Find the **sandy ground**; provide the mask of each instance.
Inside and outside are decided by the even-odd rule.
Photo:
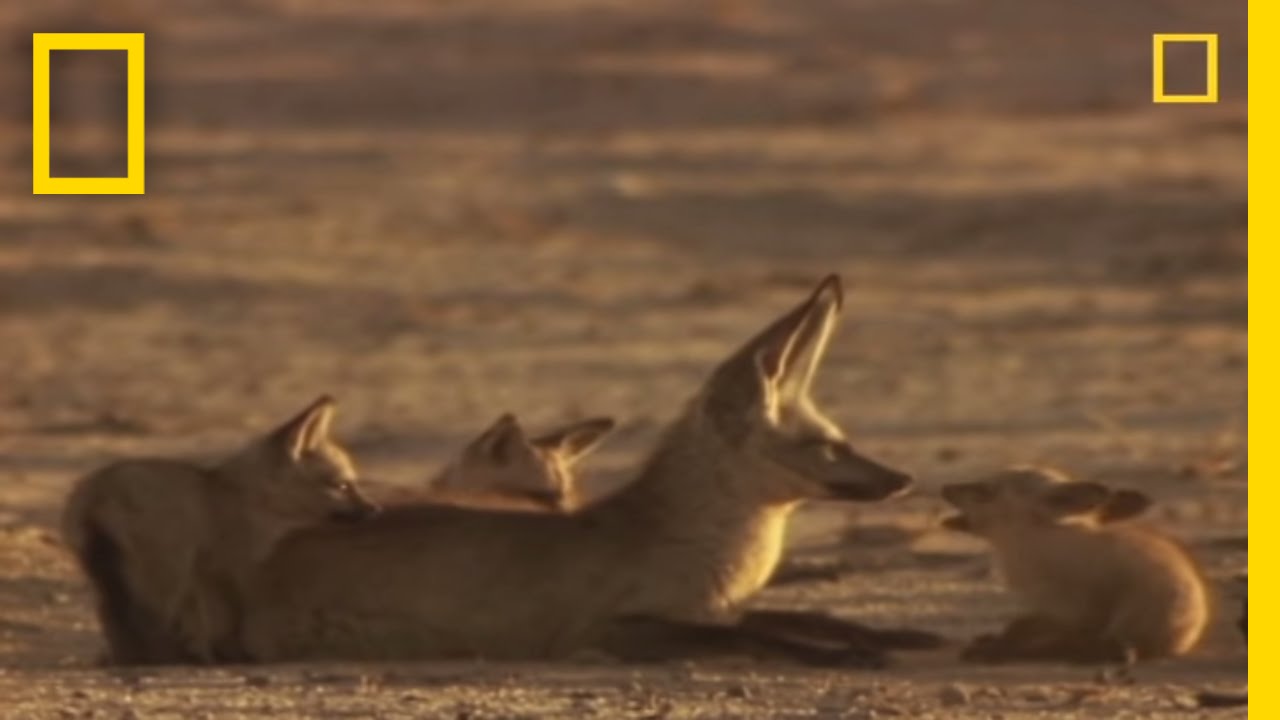
[[[31,197],[21,107],[0,128],[8,163],[0,173],[0,718],[449,717],[453,718],[916,717],[1244,717],[1243,710],[1197,709],[1196,691],[1244,687],[1246,648],[1231,628],[1247,556],[1244,2],[1029,3],[1022,0],[720,0],[716,3],[482,0],[468,3],[302,0],[102,2],[92,23],[72,3],[47,3],[36,17],[15,0],[0,5],[0,25],[18,46],[23,30],[144,27],[150,34],[149,194],[139,198]],[[852,619],[929,627],[959,640],[996,627],[1011,611],[977,545],[935,530],[938,483],[1011,462],[1040,461],[1143,489],[1161,500],[1156,518],[1193,546],[1219,589],[1225,613],[1194,657],[1137,669],[1133,683],[1101,682],[1094,671],[1068,667],[983,669],[958,665],[953,651],[904,656],[887,672],[824,672],[730,661],[694,666],[326,666],[106,672],[92,666],[99,644],[85,589],[57,541],[56,516],[68,484],[95,465],[129,453],[218,454],[327,390],[342,398],[340,430],[372,477],[412,483],[504,409],[537,426],[584,415],[615,414],[624,425],[587,470],[601,488],[632,465],[715,361],[832,270],[851,288],[847,318],[820,381],[819,396],[867,450],[920,476],[918,496],[877,506],[809,508],[797,519],[789,562],[842,569],[840,579],[776,586],[761,604],[825,608]],[[1223,103],[1207,106],[1150,104],[1150,33],[1221,32]],[[15,50],[4,81],[8,97],[28,97],[21,55]],[[1196,57],[1170,54],[1171,90],[1197,72]],[[85,89],[80,112],[110,114],[111,96]],[[54,134],[72,157],[92,141]]]

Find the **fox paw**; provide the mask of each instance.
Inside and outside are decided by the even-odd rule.
[[[816,648],[804,651],[799,657],[800,662],[813,667],[877,670],[889,667],[891,663],[888,654],[881,650],[863,647],[840,646],[828,648]]]
[[[898,650],[931,650],[945,647],[948,643],[948,639],[941,635],[927,631],[904,628],[902,629],[894,629],[876,630],[875,635],[876,641],[887,648]]]
[[[841,651],[840,667],[870,670],[880,670],[888,668],[893,664],[889,654],[881,650],[861,648],[849,648]]]
[[[1002,636],[993,634],[985,634],[977,637],[961,650],[960,661],[984,664],[994,664],[1004,662],[1008,660],[1006,648]]]

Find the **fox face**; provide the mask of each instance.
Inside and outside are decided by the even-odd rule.
[[[1146,495],[1138,491],[1127,489],[1114,489],[1106,501],[1093,512],[1078,520],[1083,522],[1090,521],[1099,525],[1124,522],[1140,517],[1153,506],[1153,501]],[[965,514],[957,514],[943,518],[941,523],[944,528],[959,532],[974,533],[970,519]]]
[[[612,418],[599,417],[569,424],[533,439],[532,444],[548,469],[547,476],[553,483],[554,508],[567,509],[577,504],[579,497],[576,477],[572,467],[594,450],[604,438],[615,428],[616,424]]]
[[[1057,471],[1043,468],[1017,468],[1001,472],[979,481],[950,484],[942,487],[943,498],[960,512],[959,516],[944,520],[945,527],[984,536],[1007,529],[1054,525],[1069,522],[1110,523],[1124,521],[1140,514],[1150,507],[1151,501],[1145,494],[1132,490],[1114,490],[1098,483],[1073,481]]]
[[[838,277],[832,275],[821,282],[806,301],[768,326],[716,370],[700,399],[705,413],[722,437],[743,452],[773,467],[777,472],[750,474],[764,484],[754,489],[773,502],[791,502],[813,498],[829,498],[869,501],[883,500],[909,489],[911,478],[858,452],[838,425],[819,410],[809,391],[842,308],[843,294]]]
[[[232,463],[232,471],[251,486],[247,489],[257,500],[253,506],[277,517],[307,524],[328,519],[349,520],[364,518],[376,512],[377,506],[363,496],[357,484],[357,473],[350,455],[330,437],[330,427],[336,404],[330,396],[322,396],[297,415],[254,444]]]
[[[566,509],[576,496],[571,466],[592,450],[615,425],[611,418],[597,418],[572,424],[541,437],[530,439],[514,416],[508,412],[465,448],[460,457],[448,466],[430,486],[433,491],[451,495],[474,495],[530,501],[538,506],[554,510]]]

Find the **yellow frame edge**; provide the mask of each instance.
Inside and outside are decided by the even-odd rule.
[[[33,180],[33,194],[145,194],[145,33],[33,33],[33,116],[32,120]],[[50,53],[55,50],[87,51],[96,50],[122,50],[126,52],[127,76],[127,121],[126,140],[127,176],[102,178],[72,177],[54,178],[50,176]]]
[[[1278,420],[1275,408],[1280,392],[1273,372],[1276,350],[1273,314],[1280,303],[1274,279],[1277,265],[1274,239],[1277,227],[1273,196],[1275,141],[1268,122],[1274,118],[1272,78],[1264,70],[1275,65],[1279,49],[1274,41],[1276,5],[1262,0],[1248,0],[1248,94],[1248,330],[1248,476],[1261,478],[1258,483],[1248,482],[1248,539],[1251,552],[1248,560],[1249,582],[1248,590],[1249,608],[1261,610],[1249,623],[1250,641],[1257,641],[1258,653],[1249,650],[1248,671],[1250,682],[1249,717],[1276,718],[1280,710],[1270,683],[1271,663],[1266,660],[1275,641],[1274,617],[1269,611],[1276,583],[1266,567],[1277,528],[1268,511],[1277,508],[1275,483],[1266,481],[1277,471],[1277,453],[1270,432]],[[1263,129],[1255,135],[1251,128]]]
[[[1218,103],[1218,79],[1219,72],[1218,33],[1157,33],[1152,35],[1153,59],[1153,103]],[[1185,43],[1204,43],[1206,47],[1206,91],[1199,95],[1165,94],[1164,89],[1164,57],[1165,45],[1172,42]]]

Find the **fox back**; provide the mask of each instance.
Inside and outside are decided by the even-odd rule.
[[[730,621],[740,604],[764,584],[779,560],[787,518],[806,499],[836,497],[870,501],[886,498],[907,488],[910,479],[855,452],[835,424],[818,413],[807,392],[842,301],[837,279],[829,278],[802,304],[777,320],[719,367],[668,431],[636,479],[612,496],[569,514],[504,513],[471,508],[421,506],[394,508],[358,526],[306,529],[283,540],[258,574],[250,604],[245,646],[257,659],[328,658],[555,657],[589,645],[617,619],[637,615],[701,622]]]
[[[195,564],[196,545],[183,539],[197,532],[202,521],[200,489],[206,478],[206,471],[192,464],[162,459],[137,459],[114,463],[85,477],[74,487],[63,509],[62,536],[94,589],[99,622],[107,641],[111,659],[116,663],[175,662],[192,659],[166,629],[166,603],[147,603],[146,598],[178,598],[185,587],[187,571]]]

